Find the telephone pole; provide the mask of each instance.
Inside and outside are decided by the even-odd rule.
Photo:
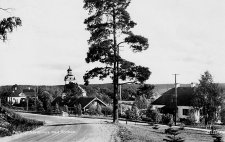
[[[175,104],[175,112],[174,116],[175,120],[174,119],[175,125],[176,127],[176,123],[177,109],[177,89],[176,76],[180,74],[172,74],[175,75],[175,102],[174,100]]]
[[[37,85],[34,90],[35,96],[35,113],[37,110],[37,101],[36,98],[37,100],[37,96],[36,92],[38,88],[37,89]]]

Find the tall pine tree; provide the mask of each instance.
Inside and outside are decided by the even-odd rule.
[[[144,50],[148,49],[148,39],[140,35],[136,35],[132,33],[130,29],[134,27],[136,23],[132,21],[129,14],[126,10],[132,0],[84,0],[84,9],[88,10],[90,15],[84,22],[87,26],[86,30],[88,30],[91,34],[88,44],[90,45],[86,60],[87,63],[94,62],[98,61],[106,65],[105,67],[97,67],[89,71],[87,71],[83,78],[87,86],[89,84],[89,80],[95,77],[99,77],[99,79],[103,79],[109,76],[113,79],[114,88],[113,105],[113,122],[116,123],[118,122],[118,97],[117,99],[118,91],[118,83],[119,79],[124,80],[129,80],[142,83],[148,79],[151,73],[147,67],[139,66],[135,65],[135,63],[126,60],[120,57],[119,53],[119,49],[120,45],[125,43],[129,45],[133,52],[140,52]],[[122,39],[117,37],[123,37],[120,35],[125,35],[125,38]]]

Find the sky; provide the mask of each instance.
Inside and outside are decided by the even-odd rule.
[[[174,83],[174,74],[178,74],[177,79],[177,83],[186,83],[197,82],[207,69],[213,76],[214,82],[219,83],[225,83],[225,11],[225,0],[161,0],[132,0],[130,5],[127,10],[130,14],[132,20],[138,24],[131,30],[136,34],[141,35],[148,38],[149,44],[148,50],[138,53],[134,53],[128,48],[122,48],[120,52],[121,56],[126,59],[134,62],[138,65],[147,66],[152,73],[146,83],[157,84],[161,84]],[[7,43],[0,41],[0,85],[11,85],[15,84],[26,85],[64,85],[64,77],[67,73],[67,70],[70,66],[76,79],[79,84],[84,84],[83,77],[85,72],[97,66],[102,66],[98,63],[93,63],[87,64],[85,60],[89,45],[87,42],[90,36],[89,32],[85,30],[86,26],[83,22],[88,16],[88,12],[83,7],[83,0],[0,0],[0,4],[2,8],[14,8],[10,12],[0,11],[0,19],[11,16],[16,16],[21,18],[22,22],[22,26],[15,29],[13,33],[9,34]],[[103,80],[94,79],[89,81],[91,84],[112,83],[110,79]]]

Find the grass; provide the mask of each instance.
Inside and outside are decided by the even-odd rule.
[[[165,129],[169,127],[165,126],[160,126],[159,129],[153,129],[152,126],[146,125],[148,126],[140,125],[132,125],[118,124],[119,126],[119,130],[118,135],[121,139],[121,141],[126,142],[161,142],[166,138],[167,134],[165,134]],[[210,134],[206,134],[206,132],[189,130],[188,130],[181,130],[179,135],[176,136],[181,137],[185,139],[185,142],[212,142],[213,140],[213,139]]]
[[[5,119],[5,123],[6,123],[10,124],[6,126],[5,127],[4,129],[0,129],[0,137],[9,136],[13,134],[32,130],[40,126],[44,125],[44,122],[42,121],[38,121],[33,119],[29,119],[21,117],[20,115],[15,113],[14,111],[9,109],[5,107],[0,108],[0,113]]]

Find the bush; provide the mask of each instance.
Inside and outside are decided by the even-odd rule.
[[[146,115],[148,118],[154,122],[158,122],[157,123],[162,121],[162,116],[158,110],[152,110],[148,108],[147,112],[146,110]]]
[[[90,115],[97,115],[98,114],[97,111],[97,107],[95,105],[91,105],[88,110],[87,113]]]
[[[189,115],[184,122],[186,126],[187,125],[191,125],[195,124],[196,120],[194,114],[195,113],[190,113]]]
[[[64,107],[64,111],[68,113],[69,111],[68,110],[68,106],[66,104]]]
[[[4,128],[6,129],[1,129],[0,132],[0,137],[2,137],[8,135],[8,136],[13,134],[17,131],[18,131],[22,132],[31,130],[40,126],[44,124],[44,122],[40,121],[38,121],[31,119],[24,118],[19,115],[15,113],[11,110],[4,107],[5,108],[1,108],[0,106],[0,112],[2,116],[7,118],[5,124],[11,124],[6,126],[8,127]]]
[[[173,124],[174,123],[173,119],[173,115],[169,114],[165,114],[167,115],[162,115],[162,123],[168,125],[169,124]]]
[[[222,109],[221,112],[221,121],[224,125],[225,123],[225,109]]]
[[[101,110],[102,112],[102,108],[98,103],[96,110],[97,114],[101,115],[102,114]]]
[[[83,115],[82,114],[82,107],[80,103],[77,108],[78,117],[79,116]]]
[[[131,119],[131,120],[135,117],[135,113],[131,110],[129,109],[125,112],[126,116],[126,119]]]
[[[113,110],[112,106],[105,106],[107,107],[102,107],[102,112],[105,116],[110,115],[112,115]]]
[[[139,120],[139,112],[140,112],[136,105],[133,105],[131,110],[129,109],[125,112],[126,116],[126,119],[137,120]]]

